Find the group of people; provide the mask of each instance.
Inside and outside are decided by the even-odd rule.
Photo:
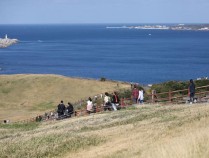
[[[74,112],[74,108],[72,104],[69,102],[68,101],[68,106],[67,107],[65,106],[63,101],[61,101],[59,105],[57,107],[58,118],[71,117],[71,116]]]
[[[144,100],[144,93],[142,88],[138,90],[135,84],[134,87],[132,91],[133,104],[134,103],[138,104],[136,103],[138,103],[142,104]],[[194,101],[195,103],[195,85],[193,80],[191,79],[190,78],[188,89],[188,91],[189,101],[191,105]]]
[[[104,101],[103,105],[104,111],[109,110],[109,111],[113,110],[115,111],[119,109],[120,108],[119,105],[120,102],[117,92],[113,92],[112,95],[108,95],[110,94],[107,92],[105,92],[104,98],[103,103]],[[96,106],[95,104],[97,103],[94,104],[90,96],[87,101],[86,110],[88,114],[93,113],[97,112],[96,111]],[[95,97],[95,103],[97,99],[97,98],[95,95],[96,99]]]
[[[132,95],[133,103],[137,104],[138,103],[142,104],[144,100],[144,92],[142,88],[141,89],[137,89],[137,87],[135,84],[134,87],[132,91]]]
[[[104,111],[109,110],[109,111],[113,110],[116,111],[120,108],[119,103],[120,105],[120,102],[117,92],[113,92],[111,96],[110,96],[108,92],[105,92],[104,101]]]
[[[113,110],[115,111],[121,108],[119,106],[120,101],[117,93],[115,92],[111,93],[113,94],[111,95],[110,96],[108,92],[105,92],[104,98],[103,102],[104,101],[103,105],[104,111],[109,110],[109,111]],[[74,112],[74,108],[72,104],[69,101],[67,107],[65,106],[63,101],[62,100],[58,106],[57,105],[57,110],[58,118],[62,118],[71,117],[71,116]],[[86,110],[87,114],[96,113],[96,108],[97,96],[95,96],[94,101],[93,101],[91,97],[89,97],[86,103]]]
[[[107,92],[105,92],[103,100],[103,105],[104,111],[109,110],[109,111],[113,110],[115,111],[119,109],[120,109],[120,100],[118,95],[117,92],[113,92],[111,95]],[[65,116],[71,117],[71,116],[74,112],[74,108],[72,104],[69,101],[67,108],[64,104],[62,100],[59,105],[57,107],[58,118]],[[139,88],[139,90],[135,84],[134,87],[132,90],[132,95],[133,103],[136,104],[143,104],[144,100],[144,92],[142,88]],[[97,96],[95,96],[94,101],[94,103],[91,97],[89,97],[86,103],[86,111],[88,114],[95,113],[96,111],[96,106]],[[191,104],[194,100],[195,90],[195,85],[192,79],[190,80],[189,91],[190,100]]]

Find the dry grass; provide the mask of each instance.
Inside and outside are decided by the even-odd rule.
[[[209,157],[209,104],[196,104],[192,106],[184,105],[165,106],[145,105],[138,108],[134,108],[112,112],[108,112],[101,114],[95,114],[88,116],[77,118],[73,118],[60,121],[54,121],[37,124],[31,124],[26,127],[23,125],[12,125],[8,126],[2,125],[0,127],[0,157],[64,157],[69,158],[73,157],[86,158],[92,158],[96,157],[107,158],[126,158],[124,157],[143,158],[204,158]]]
[[[172,105],[166,106],[146,105],[113,112],[106,112],[102,114],[95,114],[88,116],[57,121],[23,124],[0,124],[0,158],[56,157],[64,157],[69,158],[73,157],[86,158],[125,158],[129,157],[138,158],[209,158],[209,104],[195,104],[191,106],[187,105]],[[62,98],[65,102],[69,101],[73,102],[79,99],[107,91],[111,91],[129,87],[129,85],[110,82],[104,82],[63,77],[64,76],[46,75],[2,75],[0,78],[0,119],[11,118],[15,120],[30,117],[46,110],[54,109]]]
[[[109,91],[119,90],[120,89],[130,87],[129,85],[120,83],[106,81],[104,82],[93,80],[70,78],[62,76],[54,75],[34,75],[0,75],[0,120],[5,119],[9,119],[14,121],[27,118],[33,117],[45,111],[54,110],[61,99],[64,100],[66,104],[68,101],[73,102],[77,101],[82,98],[87,98],[91,96]]]

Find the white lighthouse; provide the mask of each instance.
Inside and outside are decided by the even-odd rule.
[[[7,34],[5,35],[5,39],[8,39]]]

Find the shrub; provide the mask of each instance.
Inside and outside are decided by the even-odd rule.
[[[105,80],[106,82],[106,78],[102,77],[101,76],[100,81],[104,82]]]
[[[127,90],[129,89],[125,90],[121,90],[119,94],[119,98],[130,98],[131,96],[131,90]]]
[[[188,93],[187,88],[188,90],[189,82],[190,81],[167,81],[169,82],[159,83],[161,84],[156,84],[152,85],[151,90],[155,90],[157,94],[158,93],[162,93],[172,91],[180,90],[184,90],[186,91],[182,91],[174,94],[176,95],[174,96],[183,95],[187,95]],[[194,82],[197,88],[198,87],[209,85],[209,80],[205,79],[201,80],[195,80]],[[196,89],[196,92],[199,92],[209,90],[209,87],[203,89],[202,88],[200,89]],[[165,98],[163,97],[168,97],[168,94],[161,94],[159,97]]]

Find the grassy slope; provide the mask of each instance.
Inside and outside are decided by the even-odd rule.
[[[27,118],[42,113],[45,111],[54,110],[59,102],[63,99],[66,104],[69,101],[74,102],[82,98],[87,98],[96,94],[104,93],[106,91],[111,91],[116,90],[121,88],[130,87],[126,84],[118,84],[114,82],[102,82],[94,80],[78,79],[74,78],[70,78],[62,76],[52,75],[0,75],[0,120],[5,119],[15,120]]]
[[[104,158],[142,157],[151,158],[199,158],[197,157],[205,158],[209,157],[209,104],[197,104],[192,106],[185,105],[165,106],[161,106],[145,105],[138,108],[132,108],[115,112],[109,112],[101,114],[97,114],[78,118],[72,118],[67,120],[47,122],[39,124],[30,124],[26,126],[22,125],[0,125],[0,157],[64,157],[69,158],[73,157],[86,158],[95,158],[99,157]]]

